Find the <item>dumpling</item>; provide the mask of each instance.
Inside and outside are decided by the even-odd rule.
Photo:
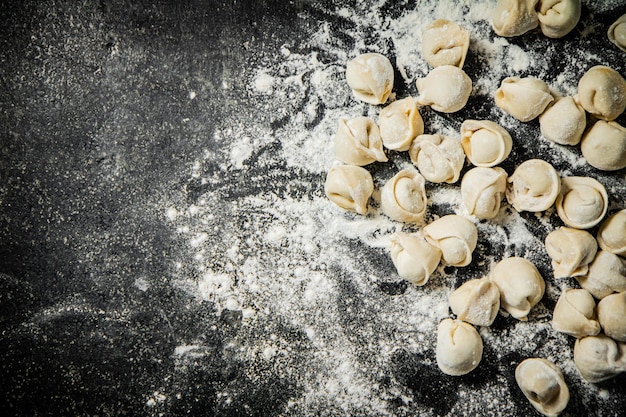
[[[554,99],[547,84],[542,80],[532,77],[521,78],[519,77],[507,77],[502,81],[500,86],[496,91],[494,96],[496,106],[503,110],[522,122],[527,122],[534,119],[540,115]]]
[[[460,267],[468,265],[472,259],[472,254],[477,244],[477,229],[474,223],[467,219],[459,215],[451,214],[442,217],[434,221],[423,228],[423,232],[426,239],[430,244],[441,249],[443,261],[448,265]]]
[[[476,329],[471,325],[461,321],[447,318],[443,320],[438,327],[436,350],[436,360],[438,366],[444,374],[455,376],[464,375],[470,372],[476,368],[482,359],[483,347],[482,339]]]
[[[581,15],[581,0],[540,0],[537,6],[537,14],[540,29],[544,35],[550,38],[560,38],[568,34],[579,22]]]
[[[542,414],[546,416],[558,416],[566,407],[570,398],[569,390],[561,371],[554,363],[542,358],[528,358],[523,361],[516,367],[515,374],[516,381],[525,396],[534,408]]]
[[[461,195],[464,204],[470,214],[482,219],[490,219],[497,216],[506,189],[507,175],[503,169],[498,167],[491,168],[483,167],[477,167],[468,171],[464,176],[461,182]]]
[[[583,289],[568,289],[561,294],[554,309],[552,322],[552,326],[555,330],[578,338],[597,335],[600,331],[600,325],[596,319],[596,304],[592,295],[587,291]]]
[[[582,154],[589,164],[598,169],[608,171],[620,170],[626,166],[626,129],[615,121],[609,122],[599,120],[588,130],[582,138],[581,147]]]
[[[576,340],[574,347],[574,362],[582,377],[586,380],[592,383],[600,382],[614,377],[621,373],[626,371],[626,344],[617,342],[603,334],[586,337]]]
[[[604,250],[626,258],[626,209],[623,209],[607,218],[600,226],[597,236],[597,240],[600,247]]]
[[[409,149],[409,153],[411,160],[416,166],[422,175],[429,181],[435,183],[452,183],[457,182],[464,164],[465,156],[460,141],[450,137],[435,134],[433,135],[420,135],[415,138]]]
[[[418,286],[424,285],[437,267],[441,257],[441,253],[439,249],[429,244],[421,234],[410,234],[402,232],[396,232],[391,237],[391,257],[399,276],[409,281]]]
[[[492,27],[497,35],[507,37],[519,36],[537,27],[539,23],[535,7],[539,0],[499,0],[492,15]]]
[[[420,223],[423,221],[427,205],[427,198],[425,190],[425,179],[415,168],[408,168],[402,170],[388,181],[383,187],[381,191],[381,208],[383,212],[392,219],[400,222],[415,223]]]
[[[604,332],[604,334],[616,341],[621,342],[626,342],[626,292],[617,293],[611,294],[599,301],[597,309],[598,320]]]
[[[445,65],[453,65],[462,68],[468,51],[470,40],[470,32],[460,26],[456,23],[445,19],[438,19],[430,24],[423,32],[421,44],[422,48],[422,54],[427,63],[433,67],[437,67]]]
[[[545,283],[541,275],[535,265],[531,262],[524,258],[518,257],[509,257],[498,262],[491,272],[490,278],[498,287],[500,291],[500,303],[501,307],[514,317],[525,322],[531,309],[540,301],[544,294],[545,288]]]
[[[461,144],[468,159],[473,165],[481,167],[492,167],[504,161],[510,154],[512,147],[512,139],[508,131],[498,124],[488,120],[465,120],[461,126]]]
[[[578,85],[578,100],[585,110],[597,118],[608,121],[615,120],[626,108],[626,81],[618,72],[611,68],[606,66],[594,66],[585,73],[580,79]]]
[[[549,163],[539,159],[532,159],[524,162],[517,167],[514,172],[508,179],[508,185],[506,193],[507,200],[516,210],[521,211],[537,212],[544,211],[551,207],[554,203],[559,193],[561,184],[559,175],[554,167]]]
[[[325,193],[330,200],[337,205],[347,210],[354,211],[360,214],[365,214],[367,211],[367,203],[372,194],[374,189],[373,180],[370,173],[365,169],[361,167],[349,165],[340,165],[330,169],[327,175],[325,186]]]
[[[539,117],[540,130],[544,137],[556,143],[564,145],[577,145],[580,141],[586,127],[586,113],[582,106],[572,97],[562,97],[556,99]]]
[[[561,189],[556,201],[556,206],[558,215],[565,224],[571,227],[581,229],[588,229],[598,224],[606,214],[608,209],[608,195],[604,186],[594,178],[588,177],[573,177],[565,177],[561,179]]]
[[[422,134],[424,130],[424,123],[413,98],[408,96],[407,98],[395,101],[381,110],[379,118],[379,123],[383,144],[387,148],[392,150],[403,151],[408,150],[415,137]]]
[[[500,295],[498,287],[486,277],[478,279],[473,279],[466,282],[454,291],[449,297],[449,303],[452,310],[460,320],[479,326],[490,326],[496,317],[500,307]]]
[[[561,227],[548,234],[545,240],[546,250],[551,259],[554,277],[559,278],[574,277],[586,275],[588,271],[589,265],[594,259],[597,253],[598,245],[595,238],[587,231],[565,227]]]
[[[626,291],[626,261],[615,254],[605,251],[599,250],[589,268],[588,273],[583,276],[576,277],[581,287],[587,290],[597,299],[601,299],[615,292],[621,292]]]
[[[607,34],[610,41],[623,51],[626,52],[626,14],[624,14],[613,23],[609,28]]]
[[[382,55],[377,53],[366,53],[358,56],[347,63],[346,70],[346,79],[348,84],[352,90],[354,96],[359,100],[372,104],[382,104],[386,102],[392,90],[394,82],[394,71],[389,59]]]
[[[369,164],[376,161],[385,162],[388,160],[383,150],[383,145],[379,129],[375,122],[369,118],[365,117],[359,117],[348,120],[344,119],[340,120],[334,143],[334,149],[337,159],[347,164],[361,166]]]
[[[416,81],[416,85],[420,93],[416,100],[418,104],[425,106],[429,106],[434,110],[445,113],[451,113],[461,110],[466,104],[472,91],[472,82],[469,76],[461,69],[455,66],[449,65],[444,65],[434,68],[425,78],[421,78]]]

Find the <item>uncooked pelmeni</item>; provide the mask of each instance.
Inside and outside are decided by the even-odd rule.
[[[539,23],[535,8],[538,0],[498,0],[497,4],[492,15],[491,23],[494,30],[499,36],[510,37],[521,35],[537,27]]]
[[[425,179],[415,168],[408,168],[402,170],[389,180],[383,187],[381,191],[381,209],[387,216],[396,221],[410,223],[420,223],[423,221],[427,205],[427,198],[425,190]]]
[[[501,203],[506,190],[507,176],[506,171],[498,167],[491,168],[485,167],[475,167],[467,172],[463,177],[461,184],[461,194],[463,203],[470,214],[482,219],[490,219],[496,217],[500,209]]]
[[[385,162],[388,160],[383,150],[383,145],[379,129],[375,122],[369,118],[365,117],[358,117],[347,120],[342,118],[339,122],[338,130],[335,136],[334,145],[334,149],[337,159],[347,164],[360,166],[367,165],[376,161]]]
[[[456,23],[445,19],[438,19],[430,24],[423,32],[421,42],[422,50],[422,54],[427,63],[433,67],[437,67],[445,65],[453,65],[462,68],[468,51],[470,40],[470,32],[460,26]]]
[[[619,18],[610,26],[608,30],[607,35],[610,41],[623,51],[626,52],[626,13]]]
[[[461,320],[479,326],[490,326],[496,317],[500,307],[500,295],[498,287],[486,277],[478,279],[473,279],[466,282],[449,295],[449,301],[450,306],[454,314]]]
[[[554,278],[562,278],[582,276],[587,274],[589,265],[594,259],[597,253],[598,245],[595,238],[587,231],[565,227],[561,227],[548,234],[545,240],[546,250],[551,259],[553,270]]]
[[[539,159],[533,159],[525,161],[519,165],[508,179],[508,184],[506,195],[508,202],[518,211],[540,212],[548,209],[553,205],[560,191],[561,182],[560,177],[555,168],[549,163]]]
[[[554,99],[547,84],[543,81],[534,77],[507,77],[502,81],[500,86],[495,92],[494,97],[496,106],[503,110],[522,122],[527,122],[534,119],[540,115]]]
[[[477,244],[477,229],[474,223],[464,217],[454,214],[450,214],[442,217],[434,221],[423,228],[423,232],[426,239],[430,244],[440,249],[442,253],[442,261],[449,265],[460,267],[468,265],[472,259],[472,254]]]
[[[582,377],[586,380],[592,383],[600,382],[614,377],[626,371],[626,344],[617,342],[605,335],[601,334],[595,336],[589,336],[576,340],[574,347],[574,362]]]
[[[600,325],[596,317],[596,304],[592,295],[587,291],[583,289],[568,289],[562,293],[558,300],[553,312],[552,327],[557,331],[579,338],[587,336],[594,336],[600,333]]]
[[[366,53],[358,56],[346,64],[346,79],[348,84],[352,90],[354,96],[359,100],[372,104],[382,104],[386,102],[392,90],[394,82],[394,71],[389,59],[382,55],[377,53]]]
[[[603,330],[604,334],[616,341],[621,342],[626,342],[626,292],[617,293],[610,294],[598,302],[597,311],[598,320]]]
[[[573,176],[561,178],[561,189],[556,201],[556,206],[558,215],[565,224],[571,227],[581,229],[588,229],[598,224],[606,214],[608,209],[608,195],[605,188],[600,182],[593,178],[589,177],[579,177]]]
[[[383,145],[390,150],[404,151],[408,150],[415,137],[422,134],[424,130],[424,123],[413,98],[408,96],[407,98],[395,101],[381,110],[379,118],[379,124]]]
[[[465,120],[461,125],[461,144],[468,159],[473,165],[481,167],[492,167],[504,161],[510,154],[512,147],[512,139],[508,131],[498,124],[488,120]]]
[[[600,226],[597,236],[598,245],[604,250],[626,258],[626,209],[624,209],[608,217]]]
[[[498,287],[500,291],[500,304],[502,308],[514,317],[525,322],[531,309],[540,301],[544,294],[545,288],[545,282],[535,265],[531,262],[524,258],[518,257],[509,257],[498,262],[491,272],[490,278]]]
[[[374,186],[371,174],[365,169],[361,167],[350,165],[341,165],[333,167],[329,171],[325,183],[325,193],[330,200],[337,205],[347,210],[354,211],[360,214],[365,214],[367,211],[367,203],[373,192]]]
[[[445,65],[434,68],[425,78],[421,78],[416,81],[416,85],[419,91],[419,95],[416,100],[418,104],[425,106],[429,106],[434,110],[445,113],[451,113],[461,110],[466,104],[472,91],[472,82],[469,76],[461,69],[455,66],[449,65]]]
[[[586,113],[583,107],[572,97],[558,97],[539,117],[540,131],[544,137],[556,143],[564,145],[577,145],[581,139],[586,127]]]
[[[415,138],[409,149],[410,160],[415,164],[421,174],[429,181],[435,183],[453,183],[457,182],[464,164],[465,156],[460,141],[454,138],[437,134],[431,135],[420,135]]]
[[[589,164],[598,169],[608,171],[612,171],[619,170],[626,167],[626,128],[614,121],[608,122],[599,119],[584,135],[581,142],[581,148],[582,154]]]
[[[581,16],[581,0],[539,0],[536,10],[540,29],[544,35],[550,38],[560,38],[571,32],[578,23]]]
[[[478,332],[472,325],[459,320],[445,319],[438,325],[436,352],[436,357],[437,365],[445,374],[455,376],[464,375],[475,369],[481,361],[483,350],[483,342]]]
[[[578,100],[585,110],[599,119],[610,121],[615,120],[626,108],[626,81],[618,72],[611,68],[606,66],[594,66],[585,73],[580,79],[578,85]]]
[[[441,253],[439,249],[429,244],[421,234],[417,233],[410,234],[402,232],[396,232],[391,237],[391,248],[390,250],[392,261],[397,271],[399,276],[418,286],[424,285],[437,267],[441,258]]]
[[[590,265],[587,274],[583,276],[576,277],[581,287],[587,290],[597,299],[601,299],[615,292],[621,292],[626,291],[626,261],[617,255],[606,251],[600,250]]]
[[[528,358],[523,361],[516,367],[515,374],[515,378],[518,385],[525,396],[535,409],[545,416],[558,416],[566,407],[570,398],[569,390],[562,373],[558,367],[552,362],[542,358]]]

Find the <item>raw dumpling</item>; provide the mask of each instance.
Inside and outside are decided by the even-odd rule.
[[[468,51],[470,40],[470,32],[460,26],[456,23],[445,19],[438,19],[429,25],[422,34],[422,54],[427,63],[433,67],[437,67],[445,65],[453,65],[462,68]]]
[[[600,247],[604,250],[626,258],[626,209],[623,209],[607,218],[601,225],[597,236],[597,240]]]
[[[591,294],[587,291],[583,289],[568,289],[561,294],[554,309],[552,323],[552,327],[557,331],[579,338],[587,336],[594,336],[600,333],[600,325],[596,319],[596,304]]]
[[[458,111],[464,107],[468,100],[472,89],[472,82],[468,75],[461,69],[455,66],[449,65],[445,65],[434,68],[425,78],[420,78],[415,82],[420,94],[416,100],[418,104],[430,106],[434,110],[445,113],[452,113]]]
[[[422,175],[429,181],[435,183],[453,183],[458,181],[464,162],[465,156],[460,141],[450,137],[435,134],[433,135],[419,135],[412,143],[409,149],[409,153],[411,160],[416,166]]]
[[[413,98],[408,96],[407,98],[395,101],[381,110],[379,118],[379,123],[383,144],[387,148],[392,150],[403,151],[408,150],[415,137],[422,134],[424,130],[424,123]]]
[[[530,310],[540,301],[544,294],[545,288],[545,283],[541,275],[533,263],[524,258],[518,257],[509,257],[498,262],[491,272],[490,278],[498,287],[500,291],[500,306],[518,320],[526,321]]]
[[[381,207],[383,212],[392,219],[400,222],[419,223],[423,222],[427,204],[427,198],[425,190],[425,180],[415,168],[408,168],[401,171],[389,180],[383,187],[381,191]]]
[[[347,210],[354,211],[360,214],[365,214],[367,211],[367,203],[373,192],[374,188],[373,181],[370,173],[365,169],[361,167],[349,165],[341,165],[331,168],[328,173],[325,184],[325,193],[330,200],[337,205]]]
[[[383,145],[379,129],[373,120],[366,117],[358,117],[349,120],[343,119],[340,120],[334,143],[334,149],[337,159],[347,164],[361,166],[369,164],[376,161],[385,162],[388,160],[383,150]]]
[[[618,342],[626,342],[626,292],[617,293],[611,294],[599,301],[597,309],[598,320],[603,330],[605,335]]]
[[[626,129],[615,121],[608,122],[599,120],[587,131],[582,139],[581,146],[582,154],[589,164],[598,169],[608,171],[620,170],[626,166]]]
[[[542,358],[528,358],[523,361],[516,367],[515,374],[515,378],[518,385],[533,407],[542,414],[546,416],[558,416],[566,407],[570,398],[569,390],[561,371],[554,363]]]
[[[609,28],[607,33],[609,40],[617,46],[623,51],[626,52],[626,14],[624,14],[613,23]]]
[[[382,55],[377,53],[365,53],[348,62],[346,68],[346,80],[356,98],[367,103],[374,104],[382,104],[386,102],[392,90],[394,82],[394,71],[389,59]]]
[[[556,206],[558,215],[564,223],[571,227],[581,229],[588,229],[598,224],[606,214],[608,209],[608,196],[605,187],[599,182],[593,178],[589,177],[573,177],[562,178],[561,183],[561,190],[556,200]]]
[[[582,276],[587,274],[589,266],[596,256],[598,245],[595,238],[589,233],[583,230],[561,227],[548,234],[545,240],[546,250],[552,261],[553,272],[555,278],[561,278]]]
[[[506,190],[507,174],[502,168],[496,167],[492,168],[482,167],[477,167],[468,171],[464,176],[461,182],[461,193],[463,202],[469,213],[479,218],[486,219],[495,218],[499,211],[502,199]]]
[[[532,159],[524,162],[518,166],[514,172],[508,179],[508,185],[506,193],[507,200],[516,210],[521,211],[537,212],[544,211],[551,207],[554,203],[559,193],[561,184],[559,175],[552,165],[540,159]]]
[[[600,382],[614,377],[621,373],[626,371],[626,344],[617,342],[603,334],[586,337],[576,340],[574,347],[574,362],[580,373],[585,380],[594,383]]]
[[[609,121],[615,120],[619,115],[623,113],[626,107],[626,81],[618,72],[611,68],[606,66],[594,66],[585,73],[578,82],[578,100],[585,110],[600,119]]]
[[[477,229],[474,223],[459,215],[451,214],[442,217],[434,221],[423,228],[423,232],[426,239],[430,244],[440,249],[442,253],[443,261],[448,265],[460,267],[468,265],[472,259],[472,254],[477,244]]]
[[[473,279],[466,282],[454,291],[449,297],[449,303],[452,310],[460,320],[479,326],[490,326],[496,318],[500,305],[500,295],[498,287],[486,277],[478,279]]]
[[[582,106],[572,97],[562,97],[556,99],[539,117],[540,129],[543,136],[556,143],[564,145],[577,145],[580,141],[586,127],[586,113]]]
[[[615,292],[621,292],[626,291],[626,261],[614,254],[609,252],[600,250],[596,255],[594,261],[590,264],[588,273],[584,276],[576,277],[581,287],[587,290],[597,299],[601,299]]]
[[[509,156],[512,146],[512,139],[508,131],[498,124],[494,122],[486,120],[465,120],[461,126],[461,144],[468,159],[473,165],[481,167],[492,167],[499,164]]]
[[[554,99],[550,92],[548,85],[542,80],[532,77],[521,78],[519,77],[507,77],[501,83],[494,96],[496,106],[523,122],[527,122],[534,119],[540,115]]]
[[[492,27],[497,35],[507,37],[519,36],[537,27],[539,23],[535,7],[539,0],[499,0],[492,15]]]
[[[475,369],[481,361],[483,350],[483,342],[477,330],[471,325],[460,320],[444,319],[438,326],[436,353],[436,360],[439,367],[445,374],[455,376],[464,375]]]
[[[429,244],[421,234],[410,234],[402,232],[396,232],[391,237],[391,257],[399,276],[409,281],[418,286],[421,286],[425,284],[438,265],[441,257],[441,253],[439,249]]]
[[[540,0],[537,6],[537,15],[539,22],[539,26],[543,34],[550,38],[560,38],[568,34],[579,22],[581,15],[581,0]]]

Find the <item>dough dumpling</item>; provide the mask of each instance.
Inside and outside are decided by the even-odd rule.
[[[337,205],[347,210],[354,211],[360,214],[365,214],[367,211],[367,203],[373,192],[374,188],[373,181],[370,173],[365,169],[361,167],[349,165],[341,165],[331,168],[328,173],[325,184],[325,193],[330,200]]]
[[[577,145],[581,139],[586,127],[586,113],[582,106],[572,97],[562,97],[556,99],[539,117],[540,130],[544,137],[556,143],[563,145]]]
[[[560,191],[561,184],[559,175],[554,167],[549,163],[539,159],[532,159],[524,162],[517,167],[514,172],[508,179],[508,185],[506,195],[508,202],[518,211],[540,212],[548,209],[553,205]]]
[[[399,276],[418,286],[424,285],[437,267],[441,257],[441,253],[439,249],[429,244],[422,235],[417,233],[411,234],[400,232],[396,232],[391,237],[391,257]]]
[[[545,288],[545,283],[541,275],[533,263],[524,258],[518,257],[511,257],[504,259],[497,263],[491,273],[490,278],[498,287],[500,291],[500,303],[501,307],[514,317],[523,321],[527,321],[527,317],[531,309],[540,301],[544,294]]]
[[[586,132],[582,139],[581,146],[582,154],[589,164],[598,169],[608,171],[612,171],[619,170],[626,167],[626,129],[615,121],[607,122],[603,120],[599,120]]]
[[[626,258],[626,209],[623,209],[607,218],[601,225],[597,237],[598,245],[604,250]]]
[[[607,34],[610,41],[623,51],[626,52],[626,14],[624,14],[613,23],[609,28]]]
[[[460,141],[451,137],[435,134],[433,135],[420,135],[412,142],[409,152],[411,160],[416,166],[421,174],[429,181],[435,183],[452,183],[457,182],[464,164],[465,156]]]
[[[420,93],[416,100],[419,105],[426,106],[430,106],[433,110],[445,113],[452,113],[460,110],[466,105],[472,90],[472,82],[469,76],[461,69],[455,66],[449,65],[444,65],[434,68],[425,78],[421,78],[416,81],[416,85]]]
[[[617,293],[611,294],[599,301],[597,309],[598,320],[603,330],[605,335],[618,342],[626,342],[626,292]]]
[[[437,67],[445,65],[453,65],[462,68],[468,51],[470,40],[470,32],[460,26],[456,23],[445,19],[438,19],[429,25],[422,34],[422,54],[427,63],[433,67]]]
[[[528,358],[523,361],[516,367],[515,374],[516,381],[523,393],[534,408],[542,414],[546,416],[558,416],[566,407],[570,398],[569,390],[561,371],[554,363],[542,358]]]
[[[581,287],[587,290],[597,299],[601,299],[615,292],[621,292],[626,291],[626,260],[625,260],[614,254],[606,251],[600,250],[589,267],[588,273],[583,276],[576,277]]]
[[[438,326],[436,353],[436,360],[439,367],[445,374],[455,376],[464,375],[470,372],[476,368],[482,359],[483,347],[482,339],[476,329],[470,324],[458,320],[448,319],[444,319]]]
[[[532,77],[521,78],[519,77],[507,77],[501,83],[494,96],[496,106],[503,110],[522,122],[527,122],[534,119],[540,115],[554,99],[550,92],[548,85],[542,80]]]
[[[394,71],[389,59],[382,55],[377,53],[366,53],[358,56],[347,63],[346,70],[346,80],[356,98],[367,103],[374,104],[382,104],[386,102],[392,90],[394,82]]]
[[[427,205],[427,198],[425,190],[425,180],[415,168],[408,168],[401,171],[389,180],[383,187],[381,191],[381,208],[383,212],[392,219],[400,222],[415,223],[420,223],[423,221]]]
[[[614,377],[621,373],[626,371],[626,344],[617,342],[603,334],[586,337],[576,340],[574,347],[574,362],[577,368],[584,379],[592,383],[600,382]]]
[[[349,120],[343,119],[340,120],[334,143],[334,149],[337,159],[347,164],[361,166],[369,164],[376,161],[385,162],[388,160],[383,150],[383,145],[379,129],[373,120],[366,117],[358,117]]]
[[[430,244],[441,249],[443,261],[448,265],[460,267],[468,265],[472,259],[472,254],[477,244],[477,229],[474,223],[467,219],[459,215],[451,214],[442,217],[434,221],[423,228],[423,232],[426,239]]]
[[[465,120],[461,126],[461,144],[468,159],[473,165],[481,167],[492,167],[497,165],[506,159],[510,154],[512,147],[512,139],[508,131],[498,124],[494,122],[486,120]]]
[[[565,227],[561,227],[548,234],[545,240],[546,250],[551,259],[553,270],[554,278],[562,278],[582,276],[587,274],[589,265],[594,259],[597,253],[598,245],[595,238],[587,231]]]
[[[594,66],[585,73],[580,79],[578,85],[578,100],[585,110],[599,119],[610,121],[615,120],[626,108],[626,81],[618,72],[611,68],[606,66]]]
[[[500,295],[498,287],[486,277],[478,279],[473,279],[466,282],[454,291],[449,297],[449,303],[452,310],[460,320],[479,326],[490,326],[496,317],[500,307]]]
[[[596,318],[596,304],[592,295],[587,291],[583,289],[568,289],[561,294],[554,309],[552,323],[552,327],[557,331],[579,338],[587,336],[594,336],[600,333],[600,325]]]
[[[507,37],[519,36],[537,27],[539,23],[535,7],[539,0],[499,0],[492,15],[492,27],[497,35]]]
[[[424,123],[413,98],[408,96],[407,98],[395,101],[381,110],[379,118],[379,124],[383,145],[390,150],[404,151],[408,150],[415,137],[422,134],[424,130]]]
[[[477,167],[468,171],[464,176],[461,182],[461,195],[464,204],[470,214],[482,219],[490,219],[497,216],[506,189],[507,175],[503,169],[498,167],[491,168],[483,167]]]
[[[540,0],[537,6],[537,14],[540,29],[544,35],[550,38],[560,38],[568,34],[579,22],[581,15],[581,0]]]
[[[606,214],[608,209],[608,195],[604,186],[592,177],[572,177],[561,178],[561,190],[556,200],[556,206],[558,215],[565,224],[571,227],[581,229],[588,229],[598,224]]]

